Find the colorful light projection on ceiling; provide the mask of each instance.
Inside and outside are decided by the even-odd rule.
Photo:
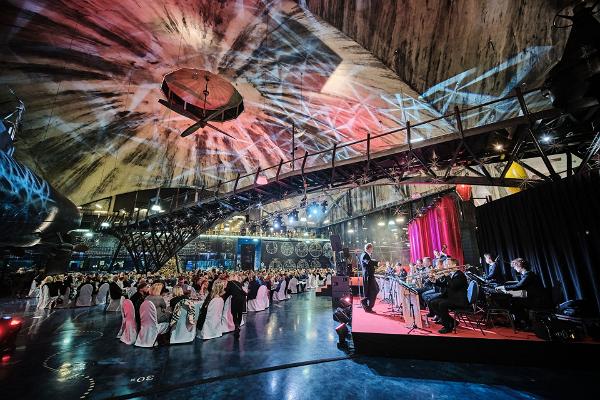
[[[290,1],[208,0],[189,2],[180,0],[148,1],[9,0],[0,16],[0,84],[10,86],[27,104],[23,135],[17,148],[17,157],[32,167],[78,204],[138,188],[181,185],[196,186],[208,185],[291,158],[292,122],[295,126],[297,155],[329,148],[335,143],[348,142],[403,126],[406,121],[424,121],[440,115],[429,103],[437,92],[448,102],[448,89],[455,81],[430,90],[424,100],[358,44]],[[183,139],[179,136],[190,124],[190,120],[161,106],[157,100],[162,97],[160,85],[164,75],[183,66],[215,72],[233,84],[243,97],[245,110],[236,120],[217,124],[221,129],[237,139],[218,134],[207,127]],[[444,120],[415,129],[415,139],[450,133],[453,129],[451,120]],[[371,147],[374,152],[406,141],[402,133],[375,140]],[[364,144],[341,148],[336,157],[349,158],[365,152]],[[490,79],[496,70],[479,79]],[[476,115],[469,123],[478,124]]]

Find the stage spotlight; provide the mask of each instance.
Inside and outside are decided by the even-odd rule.
[[[351,228],[347,230],[348,235],[349,234],[353,234],[354,233],[354,229]]]
[[[494,149],[497,151],[503,151],[504,149],[503,145],[501,143],[497,143],[494,145]]]
[[[543,135],[540,140],[542,141],[540,142],[547,144],[551,142],[552,141],[552,137],[548,135]]]
[[[379,220],[381,221],[378,221],[377,225],[380,226],[385,226],[385,222],[383,220]]]
[[[350,323],[351,319],[351,318],[347,309],[340,307],[338,307],[334,312],[333,317],[334,321],[346,324],[346,323]]]
[[[273,221],[273,227],[275,230],[279,230],[281,227],[283,223],[282,218],[280,215],[277,215]]]
[[[342,307],[347,308],[351,308],[352,306],[352,300],[350,296],[346,296],[339,299],[339,305]]]
[[[347,347],[348,345],[346,340],[349,332],[349,330],[346,324],[342,323],[336,327],[335,330],[338,336],[338,347]]]

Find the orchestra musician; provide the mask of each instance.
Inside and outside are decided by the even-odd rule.
[[[512,303],[513,313],[518,321],[525,322],[526,325],[529,319],[527,309],[542,309],[547,307],[551,307],[552,302],[547,291],[543,286],[541,280],[535,272],[531,270],[529,263],[524,258],[517,258],[511,261],[511,267],[520,275],[520,280],[516,283],[506,284],[497,288],[502,291],[507,291],[526,290],[526,298],[513,298]]]
[[[375,303],[376,297],[379,291],[379,288],[375,278],[375,271],[376,261],[372,259],[373,246],[371,243],[367,243],[364,248],[364,252],[360,257],[360,261],[363,275],[364,297],[361,301],[363,307],[366,312],[374,312],[372,309]]]
[[[504,282],[503,274],[501,269],[493,259],[490,253],[485,253],[484,255],[485,263],[488,265],[487,272],[484,278],[487,281],[495,283],[500,283]]]
[[[442,334],[450,333],[458,323],[449,314],[449,309],[466,307],[468,305],[467,296],[467,289],[468,285],[466,276],[461,270],[454,270],[449,276],[440,296],[431,300],[429,304],[430,311],[435,315],[443,326],[438,332]],[[456,268],[458,265],[458,260],[451,258],[447,258],[447,268]]]
[[[447,283],[446,279],[446,275],[443,275],[437,279],[434,272],[444,271],[443,270],[447,264],[438,258],[436,263],[435,270],[431,270],[429,274],[428,281],[433,284],[433,288],[420,294],[423,303],[428,306],[431,300],[440,296]],[[431,318],[436,316],[430,310],[427,316]]]

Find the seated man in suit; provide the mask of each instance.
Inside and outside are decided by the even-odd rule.
[[[444,334],[451,332],[457,324],[457,321],[450,317],[449,313],[449,309],[466,307],[468,305],[467,294],[468,283],[465,275],[461,270],[455,271],[446,278],[446,284],[440,296],[431,300],[429,304],[430,311],[435,315],[443,326],[438,332]],[[447,261],[447,268],[455,268],[459,262],[455,259],[449,258]]]
[[[497,262],[493,260],[490,253],[485,253],[484,256],[485,261],[488,266],[486,276],[485,274],[485,279],[491,282],[500,283],[504,282],[503,274],[500,267],[498,266]]]
[[[520,275],[520,279],[517,283],[509,284],[499,287],[500,290],[507,291],[511,291],[526,290],[526,298],[521,298],[513,297],[512,302],[512,310],[516,320],[527,327],[529,321],[527,310],[531,310],[548,308],[552,306],[552,302],[551,297],[548,292],[544,287],[539,277],[535,272],[531,270],[529,263],[524,258],[518,258],[511,261],[511,267]]]

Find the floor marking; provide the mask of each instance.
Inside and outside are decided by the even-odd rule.
[[[348,355],[346,356],[314,360],[280,365],[235,373],[223,375],[215,377],[203,378],[178,384],[164,385],[160,385],[155,388],[130,393],[125,395],[110,397],[114,400],[122,400],[151,395],[163,392],[167,392],[178,389],[205,384],[223,380],[234,379],[255,375],[263,373],[298,367],[341,361],[352,359],[356,355]]]

